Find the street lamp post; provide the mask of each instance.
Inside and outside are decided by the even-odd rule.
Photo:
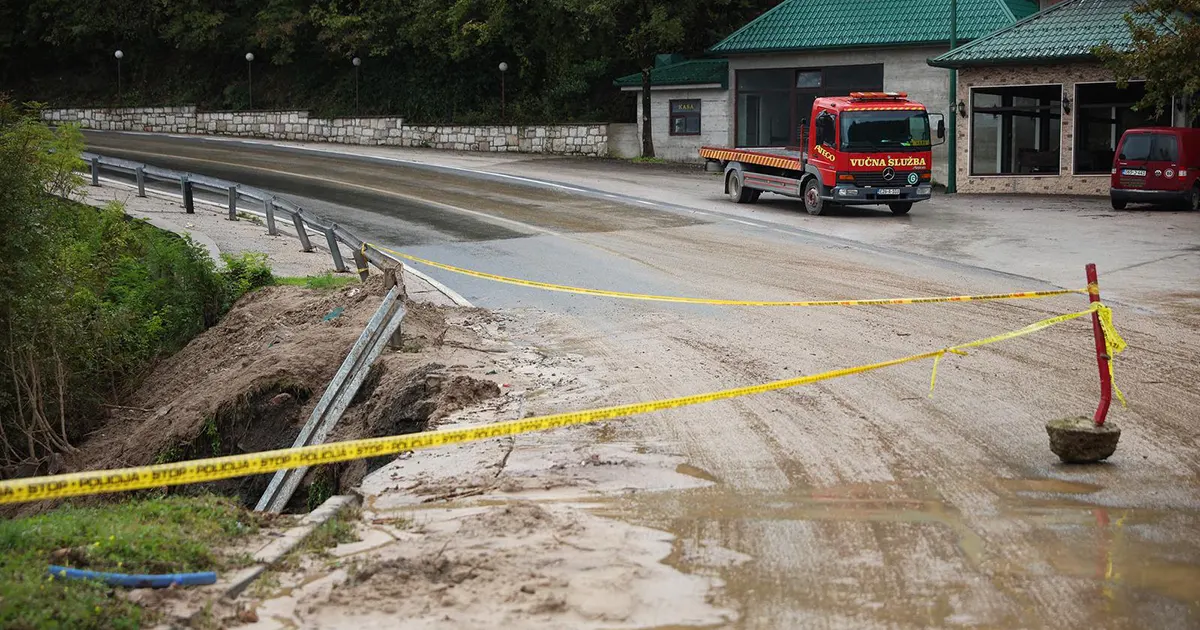
[[[361,65],[361,59],[357,56],[352,59],[352,63],[354,67],[355,79],[355,116],[359,116],[359,68]]]
[[[504,121],[505,117],[505,75],[509,66],[506,62],[502,62],[499,64],[499,68],[501,75],[501,120]]]
[[[122,97],[121,65],[121,61],[124,55],[122,50],[116,50],[114,54],[117,63],[118,101],[119,105]]]
[[[950,74],[948,119],[949,117],[949,136],[947,144],[948,160],[948,167],[946,187],[946,192],[951,195],[957,192],[956,180],[957,160],[957,118],[958,114],[956,105],[957,99],[957,69],[950,68]],[[950,50],[957,48],[957,0],[950,0]]]
[[[253,53],[246,53],[245,58],[247,63],[248,75],[248,91],[249,109],[253,110],[252,87],[252,63],[254,59]]]

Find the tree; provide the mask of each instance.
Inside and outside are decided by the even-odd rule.
[[[641,101],[642,157],[649,158],[655,157],[652,135],[651,108],[651,75],[656,54],[667,51],[680,44],[684,37],[684,26],[681,17],[670,9],[678,2],[658,0],[639,0],[639,6],[635,23],[624,38],[624,46],[631,57],[639,63],[642,78]]]
[[[1145,79],[1146,96],[1137,104],[1137,108],[1149,110],[1160,116],[1170,109],[1173,96],[1189,98],[1189,120],[1200,116],[1200,99],[1194,98],[1200,91],[1200,26],[1196,19],[1200,14],[1200,0],[1143,0],[1135,6],[1133,12],[1124,16],[1133,41],[1127,50],[1119,50],[1108,44],[1096,48],[1094,52],[1116,76],[1121,87],[1125,87],[1131,79]]]

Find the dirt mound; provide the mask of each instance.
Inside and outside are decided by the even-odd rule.
[[[246,432],[247,426],[268,415],[277,430],[288,424],[314,394],[323,390],[379,303],[383,294],[381,280],[328,293],[287,286],[268,287],[244,297],[218,325],[198,336],[181,351],[158,365],[123,409],[116,410],[106,426],[82,445],[79,466],[89,468],[140,465],[162,461],[251,450],[258,445],[258,432]],[[237,439],[231,443],[214,439],[220,434]],[[196,441],[205,433],[211,438],[207,445]],[[296,427],[286,439],[292,439],[298,431]],[[267,440],[275,444],[284,438]]]
[[[158,365],[124,408],[114,409],[103,428],[87,439],[68,466],[78,470],[134,466],[289,447],[385,293],[382,280],[376,276],[366,283],[330,292],[283,286],[265,288],[243,298],[218,325],[198,336],[181,351]],[[453,331],[441,308],[409,302],[402,328],[402,351],[385,350],[329,440],[343,440],[420,431],[454,411],[499,394],[497,384],[463,375],[446,375],[440,349],[447,336],[470,341],[471,331]],[[299,492],[294,506],[302,508],[339,488],[348,489],[379,462],[361,462],[345,466],[314,469],[304,487],[323,495],[315,498]],[[255,502],[269,480],[269,474],[176,489],[189,493],[198,489],[238,494],[247,503]]]
[[[450,414],[500,394],[500,388],[493,382],[464,375],[447,375],[442,363],[424,363],[413,367],[411,358],[403,354],[382,357],[375,365],[354,404],[349,408],[330,437],[330,441],[336,441],[412,433],[429,429]],[[339,492],[346,492],[358,485],[367,474],[390,461],[394,455],[343,463],[336,471]]]

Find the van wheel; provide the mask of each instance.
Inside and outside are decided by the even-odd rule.
[[[727,177],[726,187],[729,198],[735,203],[743,204],[746,203],[753,203],[757,198],[756,191],[746,188],[744,185],[742,172],[738,170],[731,170]]]
[[[815,177],[810,177],[806,182],[804,187],[803,198],[806,211],[811,215],[820,215],[823,211],[825,207],[825,203],[821,196],[819,183]]]
[[[1185,208],[1192,211],[1200,211],[1200,181],[1192,187],[1189,197],[1187,199]]]
[[[899,216],[907,214],[911,209],[914,203],[910,202],[896,202],[887,204],[893,214]]]
[[[1119,200],[1115,198],[1110,196],[1111,207],[1115,210],[1124,210],[1127,205],[1127,201],[1123,200]]]

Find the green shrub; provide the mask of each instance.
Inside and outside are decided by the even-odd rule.
[[[276,280],[269,266],[266,254],[254,252],[246,252],[238,255],[221,254],[226,267],[221,273],[224,281],[226,290],[227,306],[230,306],[243,295],[255,289],[276,284]]]
[[[99,210],[66,199],[81,183],[70,169],[83,166],[77,155],[83,143],[78,129],[63,127],[53,132],[29,113],[23,112],[0,98],[0,231],[6,242],[0,252],[0,364],[0,465],[41,460],[52,453],[66,451],[95,425],[104,404],[119,404],[137,385],[156,360],[178,350],[205,328],[214,325],[241,294],[274,281],[262,254],[226,258],[227,268],[219,274],[203,246],[127,217],[118,203]]]

